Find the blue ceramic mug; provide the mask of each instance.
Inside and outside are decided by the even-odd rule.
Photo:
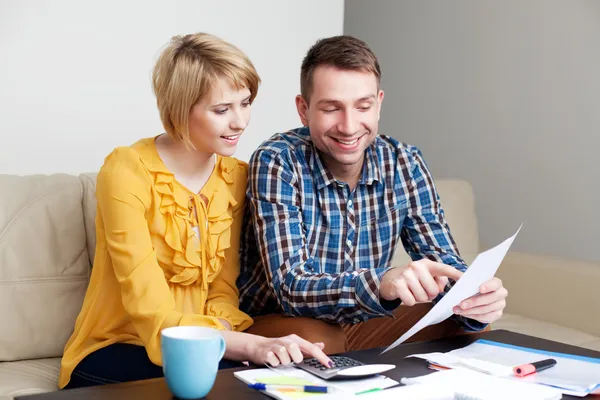
[[[210,328],[193,326],[177,326],[161,330],[161,346],[163,371],[168,387],[174,396],[183,399],[193,399],[205,397],[213,387],[220,361],[225,353],[225,342],[221,334],[218,330]]]

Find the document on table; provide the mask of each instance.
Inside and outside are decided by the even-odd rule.
[[[600,394],[600,358],[587,357],[564,353],[555,352],[525,347],[482,339],[480,339],[465,347],[445,353],[412,354],[406,357],[414,357],[426,360],[432,364],[446,368],[467,369],[478,371],[490,375],[516,380],[530,384],[546,385],[557,388],[565,394],[583,397],[591,393]],[[513,366],[525,364],[542,360],[552,357],[557,363],[553,367],[522,378],[515,377],[513,373]]]
[[[284,389],[279,389],[275,385],[291,385],[295,386],[302,385],[309,385],[326,386],[332,389],[336,395],[343,396],[344,399],[361,393],[373,391],[381,391],[387,388],[398,385],[397,381],[383,375],[368,378],[352,380],[326,381],[298,368],[290,366],[281,366],[274,368],[262,368],[252,369],[234,372],[234,376],[238,379],[248,384],[261,383],[275,386],[261,392],[278,400],[289,400],[318,397],[325,399],[330,396],[318,393],[288,392]]]
[[[423,318],[391,345],[382,352],[382,354],[394,348],[427,326],[439,323],[453,315],[453,308],[467,298],[479,293],[479,287],[484,283],[494,277],[497,270],[513,242],[521,229],[522,223],[516,233],[497,246],[479,254],[461,277],[454,285],[430,311]]]
[[[563,397],[561,391],[557,389],[545,386],[528,384],[518,380],[509,380],[466,369],[457,368],[433,373],[427,375],[414,378],[403,378],[400,382],[407,385],[418,384],[454,391],[454,399],[475,399],[496,400],[516,399],[539,400],[559,400]]]

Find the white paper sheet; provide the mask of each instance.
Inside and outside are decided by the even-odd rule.
[[[397,400],[401,399],[420,400],[455,400],[456,398],[453,389],[446,387],[438,387],[428,384],[413,384],[406,386],[398,386],[382,390],[359,394],[359,400]],[[335,394],[319,395],[317,400],[349,400],[348,393],[337,393]]]
[[[413,383],[422,384],[439,388],[446,388],[455,391],[455,399],[474,399],[497,400],[517,399],[538,400],[558,400],[562,398],[561,390],[545,386],[528,384],[517,380],[511,380],[500,378],[466,369],[457,368],[433,373],[427,375],[414,378],[402,378],[401,383],[409,385]]]
[[[252,369],[234,372],[234,376],[240,380],[249,384],[259,382],[277,384],[310,384],[322,386],[327,386],[334,389],[336,394],[343,395],[345,399],[358,393],[376,389],[384,389],[398,385],[397,381],[383,375],[368,378],[352,380],[326,381],[301,369],[291,366],[281,366],[277,367]],[[292,400],[300,398],[309,397],[328,398],[321,394],[292,392],[292,393],[283,392],[276,390],[268,390],[263,393],[271,397],[282,400]]]
[[[414,357],[423,359],[436,364],[451,368],[466,368],[499,377],[504,377],[525,382],[552,386],[560,389],[565,395],[584,396],[597,390],[600,386],[600,359],[594,358],[575,356],[569,354],[552,352],[528,348],[481,339],[467,346],[445,353],[412,354],[406,357]],[[558,363],[553,367],[524,378],[518,378],[514,376],[512,370],[514,366],[538,361],[547,358],[555,359]]]
[[[467,298],[479,293],[479,287],[487,281],[493,278],[497,270],[521,228],[522,224],[515,234],[497,246],[479,254],[475,259],[467,270],[455,284],[430,311],[423,318],[391,345],[380,354],[382,354],[394,348],[427,326],[439,323],[453,315],[453,308]]]

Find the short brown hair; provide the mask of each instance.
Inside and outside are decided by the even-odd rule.
[[[250,103],[256,96],[260,82],[260,78],[249,58],[237,47],[217,37],[207,33],[197,33],[183,36],[175,36],[161,53],[154,68],[152,77],[153,83],[153,89],[157,99],[157,103],[162,123],[168,135],[183,143],[189,148],[193,148],[189,135],[188,119],[190,111],[195,104],[208,94],[218,78],[223,77],[228,78],[238,88],[247,87],[251,94]]]
[[[312,80],[315,69],[321,65],[329,65],[344,70],[359,70],[372,73],[376,78],[379,87],[381,76],[381,71],[379,63],[376,56],[364,41],[348,35],[342,35],[318,40],[308,51],[302,63],[301,70],[301,94],[308,103],[312,88]]]

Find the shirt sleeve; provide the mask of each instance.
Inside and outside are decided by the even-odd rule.
[[[461,257],[446,220],[432,176],[419,150],[413,150],[414,164],[411,170],[411,177],[408,189],[408,214],[402,230],[402,242],[406,251],[413,260],[418,260],[424,258],[452,266],[463,272],[467,270],[467,265]],[[461,316],[455,315],[451,317],[461,324],[467,331],[478,331],[483,329],[488,325],[478,321]],[[437,303],[443,296],[445,291],[433,301]]]
[[[247,179],[246,167],[244,173],[239,176],[235,183],[235,190],[238,192],[236,196],[237,204],[233,211],[233,221],[230,228],[231,232],[230,247],[225,250],[225,263],[218,275],[210,285],[207,301],[206,310],[207,315],[213,316],[227,321],[231,325],[232,330],[243,331],[252,325],[253,321],[250,317],[239,309],[239,293],[236,282],[240,272],[239,254],[241,230],[245,205],[245,191]]]
[[[136,152],[130,148],[119,148],[108,156],[97,178],[96,194],[108,250],[116,278],[120,286],[123,306],[146,349],[150,359],[155,365],[161,365],[160,334],[161,330],[168,327],[183,325],[205,326],[224,330],[222,323],[215,317],[196,314],[185,314],[175,310],[175,301],[169,288],[163,272],[158,263],[145,216],[151,202],[151,181]]]
[[[288,315],[312,317],[339,322],[358,322],[374,315],[392,315],[379,303],[379,286],[382,275],[390,268],[363,269],[335,274],[322,273],[318,260],[309,255],[303,222],[298,179],[293,170],[291,163],[275,152],[263,149],[254,153],[250,163],[250,182],[248,192],[259,253],[272,291],[284,313]]]

